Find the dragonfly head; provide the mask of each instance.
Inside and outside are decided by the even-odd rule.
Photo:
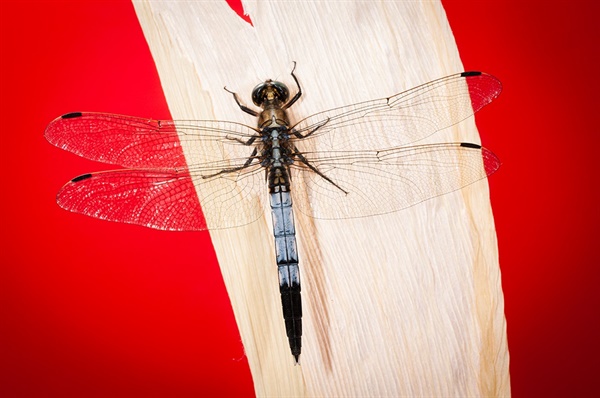
[[[273,103],[281,105],[286,103],[289,97],[289,90],[286,85],[280,82],[271,80],[269,79],[255,87],[252,92],[252,99],[254,104],[263,108],[264,108],[266,104]]]

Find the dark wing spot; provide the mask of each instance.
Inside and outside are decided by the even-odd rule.
[[[461,72],[461,77],[468,77],[475,76],[479,76],[483,73],[482,72],[476,71],[467,71],[462,73]]]
[[[61,118],[65,119],[81,117],[82,115],[82,113],[80,112],[71,112],[73,113],[68,113],[61,116]]]
[[[92,177],[92,174],[88,173],[89,174],[84,174],[79,176],[72,179],[71,182],[78,182]]]

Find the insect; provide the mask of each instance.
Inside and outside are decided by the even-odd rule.
[[[349,105],[317,113],[292,124],[286,111],[303,96],[294,67],[291,74],[297,88],[292,98],[286,85],[269,79],[252,89],[252,100],[258,111],[243,104],[236,93],[229,91],[241,110],[257,118],[257,127],[227,121],[162,121],[102,113],[68,113],[51,122],[44,133],[49,143],[89,159],[122,166],[121,170],[84,174],[69,181],[57,194],[57,203],[65,209],[106,220],[136,224],[163,230],[205,230],[237,227],[258,220],[269,205],[271,211],[284,321],[292,355],[297,363],[301,352],[302,320],[301,290],[298,253],[295,238],[294,209],[314,218],[333,219],[373,216],[401,210],[431,198],[454,191],[492,174],[500,165],[498,158],[490,151],[472,142],[417,144],[423,139],[472,115],[499,95],[502,85],[496,77],[480,72],[465,72],[441,78],[389,97]],[[187,148],[187,158],[181,148]]]

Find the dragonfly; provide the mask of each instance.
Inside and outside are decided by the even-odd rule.
[[[494,153],[478,144],[468,142],[420,143],[424,139],[473,115],[500,95],[502,85],[497,78],[482,72],[464,72],[441,78],[391,96],[335,108],[317,113],[292,123],[287,110],[303,96],[294,66],[290,74],[297,87],[292,98],[286,84],[269,79],[256,86],[250,96],[258,111],[245,105],[236,93],[228,90],[241,110],[257,118],[256,127],[233,121],[203,120],[156,120],[105,113],[68,113],[52,121],[45,131],[45,138],[55,146],[89,159],[123,167],[116,170],[83,174],[67,182],[57,194],[57,205],[67,210],[106,220],[140,225],[160,230],[199,231],[239,227],[257,221],[270,207],[275,243],[275,254],[286,333],[294,360],[298,365],[302,342],[302,310],[299,259],[295,236],[294,209],[314,219],[341,219],[376,216],[405,209],[432,198],[455,191],[489,176],[499,168],[501,162]]]

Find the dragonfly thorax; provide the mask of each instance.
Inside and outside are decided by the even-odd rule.
[[[288,130],[290,122],[288,118],[287,113],[282,107],[278,106],[267,106],[258,116],[257,124],[259,129],[263,131],[263,136],[265,130],[278,129],[282,128]]]
[[[258,125],[259,129],[278,127],[282,126],[287,128],[290,124],[285,110],[285,106],[289,96],[289,89],[282,83],[276,81],[268,80],[263,83],[255,87],[252,93],[252,99],[255,104],[264,110],[258,114]]]

